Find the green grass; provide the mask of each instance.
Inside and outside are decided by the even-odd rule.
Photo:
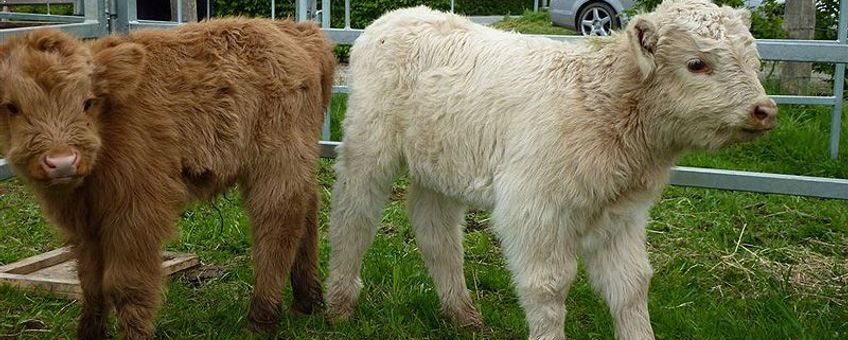
[[[508,31],[516,31],[522,33],[557,35],[572,35],[577,34],[573,31],[565,28],[552,25],[549,13],[545,11],[534,12],[529,10],[524,12],[521,16],[516,17],[508,16],[501,21],[492,24],[493,27]]]

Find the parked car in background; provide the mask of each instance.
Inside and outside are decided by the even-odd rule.
[[[612,30],[620,28],[628,20],[625,11],[635,7],[635,1],[631,0],[550,0],[549,8],[552,24],[575,30],[578,33],[586,36],[591,35],[606,36],[610,35]],[[744,6],[755,12],[762,4],[763,0],[744,0]],[[785,0],[777,0],[777,3],[782,4]]]
[[[623,15],[624,11],[633,7],[635,3],[631,0],[551,0],[549,7],[552,24],[572,29],[583,35],[591,35],[606,36],[610,35],[612,30],[618,29],[626,21],[626,17]]]

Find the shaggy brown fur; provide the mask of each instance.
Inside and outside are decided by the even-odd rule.
[[[318,154],[317,139],[331,91],[334,61],[330,45],[316,25],[253,19],[228,19],[187,25],[171,30],[150,30],[85,43],[55,30],[43,30],[9,39],[0,50],[0,143],[16,174],[33,188],[48,219],[64,231],[79,260],[79,277],[83,285],[84,304],[77,335],[81,338],[104,338],[110,308],[116,308],[119,332],[126,339],[151,338],[154,333],[154,316],[160,301],[162,243],[174,235],[178,213],[192,200],[209,198],[238,183],[243,191],[245,207],[251,218],[254,243],[252,253],[256,270],[256,285],[247,326],[254,331],[273,330],[278,318],[286,273],[291,269],[295,311],[310,313],[322,300],[317,271],[317,196],[314,178]]]

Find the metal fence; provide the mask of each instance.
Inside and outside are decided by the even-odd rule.
[[[774,61],[836,63],[832,96],[806,96],[776,95],[771,97],[779,104],[824,105],[833,107],[829,143],[829,151],[832,158],[838,158],[843,98],[845,66],[848,61],[848,40],[846,26],[848,22],[848,0],[841,0],[840,6],[837,41],[797,40],[781,40],[769,39],[756,41],[763,59]],[[730,170],[684,167],[675,167],[672,171],[671,184],[676,185],[767,193],[797,195],[848,200],[848,179],[840,179]],[[170,22],[141,20],[137,16],[137,0],[79,0],[82,4],[83,16],[62,16],[0,12],[0,19],[37,20],[51,23],[50,27],[56,27],[84,38],[98,37],[110,32],[127,33],[133,30],[151,27],[172,27],[181,23],[182,13],[182,1],[177,1],[176,20]],[[351,27],[351,0],[344,0],[344,27],[331,27],[331,0],[323,0],[319,10],[316,0],[295,0],[297,20],[319,20],[324,31],[335,44],[351,45],[363,30]],[[322,156],[333,157],[339,142],[330,140],[331,117],[327,111],[321,140]],[[12,35],[28,31],[39,27],[0,30],[0,40]],[[557,36],[535,35],[562,41],[578,41],[585,38],[576,36]],[[0,158],[0,179],[11,177],[8,166]],[[349,93],[348,86],[333,86],[334,93]],[[269,14],[275,18],[275,0],[269,0]],[[541,0],[533,0],[534,11],[539,8]],[[490,21],[489,17],[472,19],[476,21]],[[207,15],[210,7],[206,1]]]

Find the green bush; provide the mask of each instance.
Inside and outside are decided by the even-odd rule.
[[[762,39],[775,39],[782,38],[786,35],[783,26],[783,5],[778,3],[774,0],[765,0],[759,8],[752,12],[752,24],[751,31],[755,38]],[[652,10],[663,1],[661,0],[637,0],[635,7],[641,11],[648,11]],[[712,0],[716,5],[725,5],[736,8],[744,7],[744,0]]]
[[[815,2],[817,7],[815,28],[815,39],[820,40],[837,40],[837,34],[839,7],[839,0],[821,0]],[[833,76],[835,72],[835,65],[831,64],[825,64],[817,63],[813,65],[814,70]]]
[[[371,0],[367,1],[351,1],[351,27],[358,28],[364,28],[385,12],[400,8],[424,5],[440,10],[450,10],[450,0]],[[495,15],[520,14],[527,9],[532,9],[533,0],[490,0],[486,1],[474,0],[457,0],[454,4],[454,11],[459,14],[470,15]],[[331,23],[333,27],[344,27],[344,1],[340,0],[331,1]]]
[[[426,5],[438,10],[450,10],[450,0],[352,0],[351,5],[351,26],[355,28],[364,28],[385,12],[400,8],[422,5]],[[469,15],[492,15],[521,14],[524,10],[533,8],[533,0],[456,0],[454,4],[454,12]],[[238,15],[266,17],[270,16],[270,0],[216,0],[216,16],[225,16]],[[344,0],[332,0],[331,5],[331,23],[333,27],[344,27]],[[276,5],[277,17],[295,16],[295,0],[277,0]],[[321,1],[318,1],[318,8],[321,9]]]
[[[270,17],[270,0],[215,0],[215,15],[220,17],[223,16],[239,16],[262,17]],[[275,4],[277,17],[284,17],[288,16],[295,17],[295,0],[276,0]]]
[[[24,13],[47,14],[47,5],[19,5],[17,6],[12,6],[11,12]],[[55,15],[73,15],[73,6],[69,4],[54,4],[50,6],[50,14]]]
[[[426,5],[432,8],[445,11],[450,10],[450,0],[351,0],[351,28],[364,28],[384,13],[396,9],[421,5]],[[533,7],[533,0],[455,0],[454,5],[454,12],[466,15],[496,15],[519,14]],[[270,0],[216,0],[215,16],[233,16],[270,17]],[[344,28],[344,0],[332,0],[331,5],[331,26],[337,28]],[[277,17],[295,17],[295,0],[277,0],[275,4]],[[347,60],[349,53],[349,46],[337,46],[334,52],[341,62]],[[322,0],[319,0],[317,5],[320,10]]]

